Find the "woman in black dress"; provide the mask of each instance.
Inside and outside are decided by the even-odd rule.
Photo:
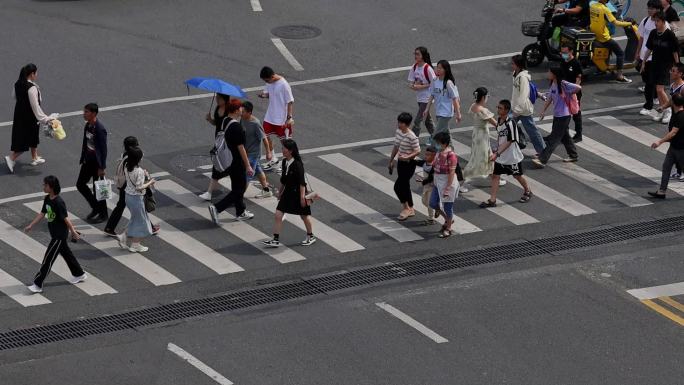
[[[46,162],[44,159],[38,155],[37,149],[39,142],[39,124],[48,122],[51,118],[44,113],[41,107],[41,100],[40,91],[35,81],[37,78],[37,66],[34,64],[28,64],[21,69],[19,77],[14,86],[14,90],[16,101],[13,120],[11,142],[11,154],[5,157],[6,164],[10,172],[14,174],[14,168],[17,158],[24,152],[31,150],[32,160],[29,164],[36,166]]]
[[[299,215],[303,221],[307,232],[307,236],[305,240],[301,242],[301,245],[306,246],[313,244],[316,240],[312,230],[310,201],[306,199],[307,192],[307,188],[304,168],[296,142],[291,139],[286,139],[282,141],[283,151],[281,186],[278,195],[279,200],[276,211],[273,239],[263,241],[264,245],[271,247],[280,247],[279,235],[282,228],[283,219],[285,214]]]
[[[226,110],[226,105],[230,100],[230,96],[225,94],[217,93],[216,96],[216,107],[214,111],[213,116],[207,113],[206,120],[215,127],[215,137],[224,128],[223,125],[224,118],[227,117]],[[199,195],[199,197],[207,201],[212,201],[212,193],[219,187],[219,180],[229,175],[228,174],[227,170],[222,173],[212,167],[212,174],[207,191]]]

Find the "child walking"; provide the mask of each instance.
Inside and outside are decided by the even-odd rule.
[[[67,216],[67,209],[65,203],[59,195],[61,190],[59,180],[54,176],[51,175],[44,178],[44,183],[43,190],[47,195],[44,199],[43,205],[41,211],[27,227],[23,230],[28,233],[40,221],[45,217],[47,217],[49,231],[51,236],[51,240],[47,248],[40,270],[35,276],[32,284],[27,288],[33,293],[41,293],[43,290],[43,283],[50,271],[58,255],[61,254],[70,270],[73,278],[69,280],[73,285],[86,280],[87,276],[76,259],[69,247],[67,239],[70,232],[73,240],[79,240],[79,234],[75,229],[72,223]]]
[[[425,149],[423,156],[424,159],[414,161],[419,166],[423,168],[423,174],[422,178],[416,178],[416,181],[421,182],[423,187],[422,196],[422,202],[427,208],[429,218],[424,221],[424,225],[431,225],[435,223],[434,216],[434,209],[429,206],[429,201],[434,185],[434,174],[433,163],[437,150],[432,144]]]

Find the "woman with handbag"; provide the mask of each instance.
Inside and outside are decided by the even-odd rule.
[[[549,67],[548,78],[550,82],[550,88],[548,93],[548,97],[540,114],[540,121],[544,119],[544,114],[552,102],[554,106],[553,115],[553,120],[551,134],[546,138],[547,144],[539,157],[532,160],[537,168],[543,168],[550,158],[557,146],[562,143],[567,151],[568,157],[563,159],[563,162],[578,162],[578,153],[569,131],[569,124],[573,114],[576,114],[579,110],[579,105],[575,94],[581,90],[581,86],[567,81],[563,80],[563,73],[561,67]]]
[[[278,203],[275,215],[275,220],[273,238],[269,240],[264,240],[262,243],[268,247],[279,247],[281,244],[279,238],[280,232],[282,228],[283,219],[285,214],[299,215],[304,223],[306,228],[307,236],[305,240],[301,242],[301,245],[308,246],[316,242],[317,238],[314,236],[311,219],[311,209],[310,205],[313,201],[315,193],[307,193],[307,186],[305,172],[302,160],[299,153],[298,147],[295,141],[291,139],[286,139],[282,141],[283,154],[281,182],[281,186],[278,193]]]
[[[131,218],[125,231],[118,236],[120,248],[127,249],[132,252],[144,252],[149,249],[139,243],[142,239],[152,235],[152,229],[145,205],[144,198],[147,189],[154,185],[155,179],[146,180],[147,172],[140,165],[144,153],[137,146],[128,150],[124,173],[126,179],[125,198],[126,206],[130,212]],[[127,244],[129,237],[131,242],[130,248]]]
[[[41,107],[41,97],[39,87],[35,82],[37,78],[37,66],[34,64],[28,64],[21,69],[19,77],[14,86],[14,93],[16,102],[12,127],[11,144],[11,154],[5,157],[6,164],[11,174],[14,173],[14,169],[17,158],[23,153],[30,149],[32,158],[31,165],[36,166],[45,163],[45,159],[39,156],[37,149],[39,142],[39,124],[44,124],[53,119],[45,113]]]

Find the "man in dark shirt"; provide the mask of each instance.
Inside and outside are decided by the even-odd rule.
[[[99,108],[97,104],[93,103],[89,103],[84,107],[83,116],[86,122],[84,130],[81,155],[79,163],[81,167],[76,184],[77,189],[83,196],[91,207],[91,212],[86,219],[92,223],[100,223],[108,220],[108,214],[106,201],[98,201],[94,193],[94,187],[89,189],[88,182],[97,180],[105,175],[107,152],[107,132],[105,128],[97,118]]]
[[[675,35],[666,25],[665,16],[663,12],[657,12],[653,17],[657,28],[651,31],[646,42],[647,52],[645,58],[652,54],[652,59],[649,68],[651,82],[656,85],[656,92],[660,105],[665,105],[669,100],[664,88],[670,84],[669,72],[674,63],[679,62],[679,48],[678,41]],[[660,120],[664,117],[661,112],[660,116],[654,116],[654,120]],[[641,71],[645,70],[643,65]]]
[[[567,45],[563,45],[561,48],[561,53],[562,59],[561,64],[561,68],[563,72],[563,80],[579,85],[581,85],[583,71],[580,63],[574,56],[573,48]],[[577,94],[578,103],[580,106],[580,111],[573,115],[576,134],[572,138],[575,143],[582,141],[582,126],[581,105],[582,91],[580,90]]]
[[[661,181],[659,190],[647,193],[654,198],[665,199],[666,193],[673,165],[684,165],[684,95],[675,93],[672,97],[673,108],[675,112],[669,124],[669,132],[662,138],[650,146],[654,149],[666,142],[670,144],[663,163]]]
[[[677,11],[671,6],[672,4],[672,0],[661,0],[661,1],[663,5],[663,10],[665,14],[665,18],[668,23],[671,23],[680,21],[680,19]]]
[[[242,114],[242,105],[239,100],[234,99],[226,104],[226,112],[231,121],[226,126],[224,135],[227,146],[231,152],[232,158],[231,164],[227,169],[231,182],[231,192],[215,205],[210,205],[209,210],[212,221],[218,225],[218,214],[231,206],[235,206],[236,212],[236,219],[240,221],[247,220],[253,218],[254,214],[248,211],[244,203],[244,195],[247,185],[247,180],[246,175],[251,176],[255,174],[250,164],[245,147],[246,138],[244,129],[240,123],[240,119]]]
[[[562,26],[586,28],[590,24],[589,7],[589,0],[555,0],[556,4],[568,3],[568,7],[557,10],[557,15],[554,16],[552,23],[554,27]]]

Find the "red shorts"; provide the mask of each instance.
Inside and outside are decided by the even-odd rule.
[[[272,135],[277,135],[281,140],[293,137],[293,127],[287,124],[283,125],[275,125],[268,122],[264,120],[263,125],[264,131],[267,136]]]

